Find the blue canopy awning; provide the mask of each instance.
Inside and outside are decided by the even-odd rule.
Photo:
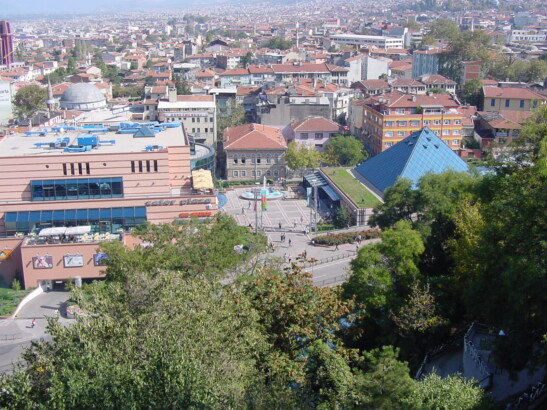
[[[329,198],[333,201],[339,201],[340,199],[340,198],[336,192],[328,185],[327,185],[319,187],[329,196]]]

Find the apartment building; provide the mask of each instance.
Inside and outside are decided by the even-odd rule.
[[[348,45],[363,47],[374,46],[383,49],[404,49],[404,36],[384,36],[368,35],[346,34],[336,34],[330,36],[330,41],[334,43]]]
[[[412,59],[412,78],[416,79],[426,74],[438,74],[439,70],[439,55],[445,51],[443,49],[435,48],[430,49],[422,50],[417,50],[413,52]]]
[[[525,111],[529,111],[547,102],[547,97],[544,96],[526,88],[512,87],[483,87],[482,92],[483,96],[482,105],[482,111],[499,111],[504,110]]]
[[[375,155],[389,148],[423,127],[428,127],[452,149],[456,150],[461,147],[463,115],[458,111],[459,104],[449,95],[445,94],[427,95],[411,95],[396,91],[368,98],[364,100],[363,104],[352,104],[352,110],[362,109],[363,127],[354,126],[354,128],[361,128],[363,140],[366,148],[371,154]]]

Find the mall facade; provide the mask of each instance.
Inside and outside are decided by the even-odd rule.
[[[120,240],[129,245],[137,243],[131,234],[132,228],[146,222],[157,223],[188,220],[193,217],[208,218],[217,214],[217,201],[213,188],[196,190],[192,187],[191,166],[197,162],[192,157],[190,139],[181,123],[173,122],[168,124],[148,123],[127,123],[58,128],[40,132],[6,136],[0,142],[0,274],[4,282],[9,284],[15,278],[21,280],[25,287],[55,287],[70,278],[80,277],[84,279],[100,278],[106,256],[98,251],[98,244],[102,241]]]

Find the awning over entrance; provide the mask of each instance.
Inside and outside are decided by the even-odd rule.
[[[321,187],[327,185],[328,185],[327,182],[322,175],[318,172],[315,173],[306,175],[304,178],[308,183],[311,187]]]
[[[56,236],[60,235],[65,234],[67,228],[65,227],[52,227],[50,228],[45,228],[41,230],[40,231],[38,235],[41,236]]]
[[[332,201],[339,201],[340,199],[340,198],[336,192],[328,185],[324,185],[326,186],[321,186],[321,188],[329,197]]]

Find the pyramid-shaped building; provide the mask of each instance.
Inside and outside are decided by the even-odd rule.
[[[468,171],[468,165],[453,151],[432,131],[428,128],[424,127],[385,151],[357,166],[353,171],[354,176],[375,193],[382,197],[385,190],[394,184],[398,177],[410,179],[415,185],[421,176],[427,173],[441,173],[449,169],[461,172]]]

